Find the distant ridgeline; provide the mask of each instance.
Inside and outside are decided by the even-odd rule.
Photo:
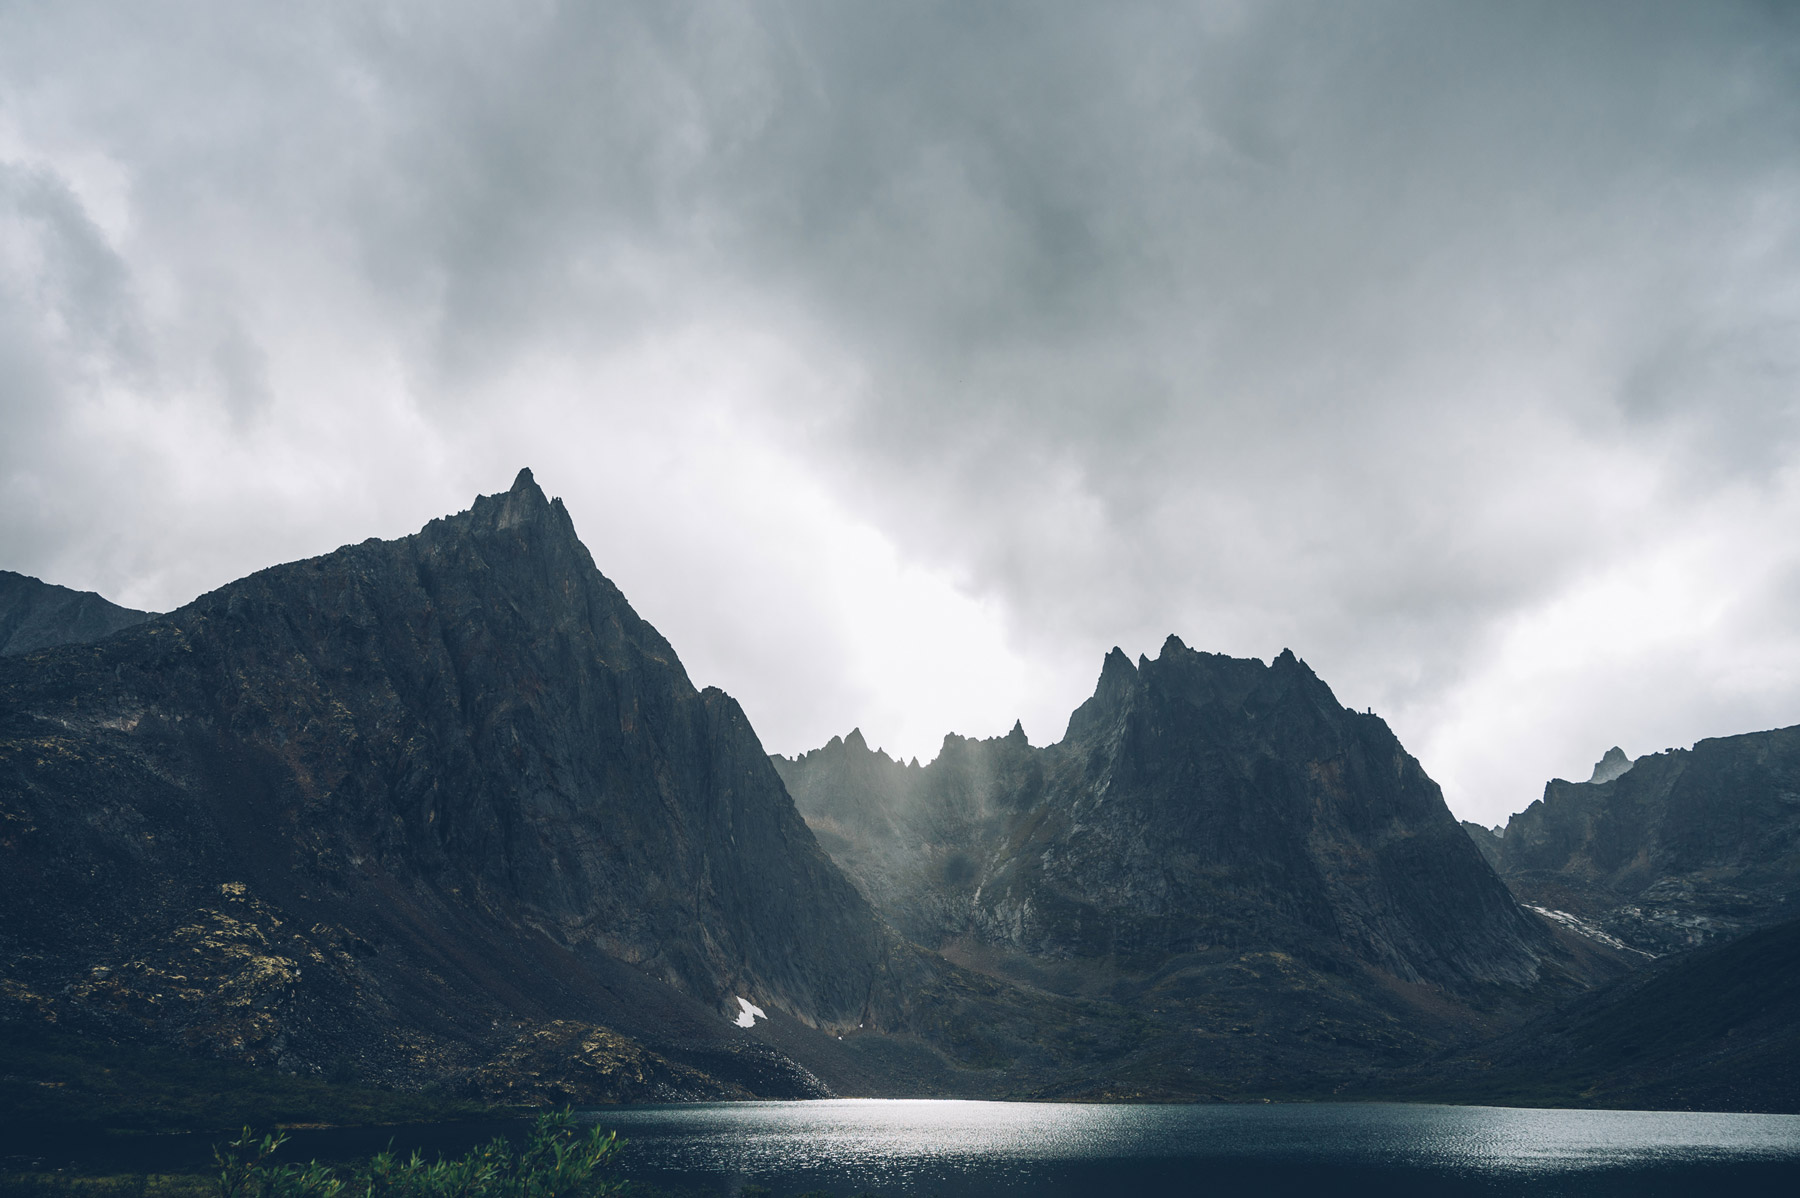
[[[1664,955],[1730,938],[1766,924],[1800,917],[1800,727],[1698,741],[1690,751],[1673,749],[1629,760],[1618,747],[1609,750],[1586,782],[1549,781],[1542,798],[1512,817],[1500,835],[1468,824],[1469,832],[1519,899],[1598,939],[1616,941],[1642,953]]]
[[[122,629],[140,624],[151,618],[151,613],[120,607],[94,593],[72,590],[7,570],[0,570],[0,655],[21,654],[48,647],[96,641]]]
[[[1167,1099],[1439,1093],[1481,1097],[1485,1043],[1531,1072],[1521,1038],[1552,1018],[1568,1059],[1618,1063],[1619,1052],[1586,1044],[1597,1026],[1675,1026],[1653,953],[1776,918],[1794,862],[1789,732],[1706,742],[1579,785],[1558,782],[1501,834],[1459,828],[1434,784],[1379,717],[1351,711],[1291,652],[1266,663],[1195,652],[1171,636],[1154,661],[1113,652],[1057,745],[950,737],[932,763],[900,765],[852,734],[794,760],[768,756],[732,698],[691,684],[674,650],[596,568],[563,507],[522,471],[512,488],[397,541],[370,541],[251,575],[158,618],[10,574],[0,582],[0,1045],[54,1025],[61,1043],[131,1046],[514,1104],[862,1094]],[[1732,956],[1717,1012],[1763,1001],[1756,973]],[[1778,1083],[1737,1098],[1703,1079],[1666,1102],[1784,1103]],[[1788,1050],[1750,1018],[1748,1041],[1778,1066]],[[1571,1077],[1566,1101],[1605,1101],[1604,1079]]]

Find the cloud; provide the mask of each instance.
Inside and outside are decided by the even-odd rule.
[[[1035,742],[1054,739],[1112,644],[1149,652],[1172,630],[1195,646],[1266,657],[1291,644],[1353,705],[1385,712],[1461,812],[1497,819],[1617,741],[1631,752],[1800,719],[1800,643],[1779,617],[1800,565],[1794,470],[1800,345],[1800,26],[1782,5],[1246,5],[311,5],[295,11],[197,4],[13,6],[0,16],[0,368],[5,565],[160,608],[264,564],[414,527],[529,465],[570,507],[601,564],[685,654],[692,674],[737,693],[771,747],[794,752],[860,723],[873,742],[928,757],[944,730],[995,735],[1022,714]]]

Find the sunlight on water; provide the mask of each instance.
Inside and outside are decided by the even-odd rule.
[[[1554,1193],[1615,1192],[1582,1187],[1612,1173],[1638,1184],[1665,1174],[1696,1181],[1707,1169],[1753,1167],[1765,1171],[1800,1167],[1800,1117],[1366,1104],[1264,1106],[1115,1106],[919,1100],[837,1100],[614,1109],[594,1114],[632,1140],[632,1155],[644,1169],[693,1178],[779,1180],[816,1183],[822,1179],[898,1192],[986,1192],[1022,1188],[1041,1193],[1074,1192],[1100,1176],[1143,1193],[1177,1192],[1176,1180],[1203,1176],[1288,1179],[1307,1193],[1315,1183],[1361,1170],[1373,1177],[1471,1183],[1470,1193],[1514,1192],[1513,1183],[1567,1182]]]

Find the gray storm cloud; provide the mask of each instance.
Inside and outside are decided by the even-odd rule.
[[[1632,752],[1800,720],[1800,481],[1795,474],[1800,294],[1800,26],[1791,7],[1764,4],[646,5],[12,5],[0,10],[0,481],[0,565],[161,608],[269,562],[410,528],[531,466],[568,503],[599,561],[687,656],[692,673],[738,694],[772,748],[793,752],[857,724],[891,749],[928,756],[943,731],[995,735],[1020,714],[1037,742],[1053,739],[1112,644],[1149,652],[1172,630],[1197,647],[1267,657],[1291,645],[1353,705],[1383,711],[1461,813],[1491,821],[1619,742]]]

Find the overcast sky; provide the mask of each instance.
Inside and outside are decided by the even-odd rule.
[[[860,4],[0,3],[0,566],[162,610],[265,565],[409,530],[507,485],[522,464],[565,501],[600,566],[675,644],[694,679],[738,696],[770,750],[795,753],[859,724],[872,743],[929,760],[946,731],[995,736],[1020,716],[1034,744],[1055,741],[1113,645],[1152,656],[1170,631],[1194,647],[1266,659],[1291,646],[1351,705],[1384,714],[1462,816],[1499,821],[1618,743],[1631,755],[1800,719],[1800,6],[1777,3]]]

